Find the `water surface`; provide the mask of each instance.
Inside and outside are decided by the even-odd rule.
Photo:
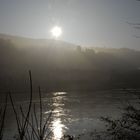
[[[76,135],[80,134],[94,131],[94,129],[103,129],[104,127],[103,122],[100,121],[100,117],[103,116],[111,116],[115,118],[119,117],[122,112],[122,108],[128,103],[132,103],[136,102],[136,95],[133,94],[129,92],[122,90],[105,90],[107,91],[103,91],[81,92],[58,92],[46,93],[42,93],[43,115],[44,121],[51,111],[52,109],[53,111],[50,121],[51,121],[52,135],[54,140],[60,140],[63,135],[65,134]],[[8,107],[6,123],[6,133],[7,137],[12,137],[15,135],[16,131],[16,123],[14,115],[12,109],[11,105],[9,102]],[[13,99],[15,102],[17,109],[20,104],[26,108],[28,104],[28,97],[26,94],[22,94],[18,93],[19,94],[13,94]],[[39,99],[37,94],[34,95],[33,103],[36,104],[37,109],[36,110],[38,115],[39,113]]]

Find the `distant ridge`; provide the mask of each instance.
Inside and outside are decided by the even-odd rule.
[[[0,33],[0,38],[2,39],[9,40],[13,43],[18,46],[53,46],[51,45],[62,46],[62,47],[67,46],[68,48],[71,47],[69,48],[74,48],[78,45],[75,45],[71,43],[66,42],[61,40],[47,39],[42,39],[44,38],[40,39],[39,37],[39,39],[24,37],[19,36],[11,35]]]

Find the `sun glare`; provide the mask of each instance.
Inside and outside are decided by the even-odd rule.
[[[57,26],[56,26],[52,28],[51,32],[53,37],[57,38],[61,36],[62,32],[62,31],[61,27]]]

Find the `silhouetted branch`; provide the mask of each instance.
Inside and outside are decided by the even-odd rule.
[[[4,139],[3,138],[3,134],[4,128],[5,118],[7,107],[7,97],[9,96],[6,95],[5,103],[4,108],[3,110],[1,107],[0,112],[0,140]]]

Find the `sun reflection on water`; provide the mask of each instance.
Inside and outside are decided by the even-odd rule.
[[[57,92],[52,94],[54,95],[53,99],[53,105],[52,103],[54,110],[54,114],[53,118],[54,117],[52,122],[53,132],[53,137],[54,135],[53,139],[56,140],[61,140],[62,136],[63,138],[64,132],[64,128],[65,128],[67,127],[63,124],[62,119],[63,118],[61,118],[64,112],[63,109],[64,103],[63,101],[65,97],[64,95],[68,93],[65,92]]]
[[[54,139],[56,140],[60,140],[62,138],[63,134],[63,128],[64,126],[61,121],[59,117],[58,119],[54,120],[52,126],[53,124],[54,131],[53,129]]]
[[[60,95],[66,95],[68,93],[66,92],[56,92],[52,94],[55,96]]]

